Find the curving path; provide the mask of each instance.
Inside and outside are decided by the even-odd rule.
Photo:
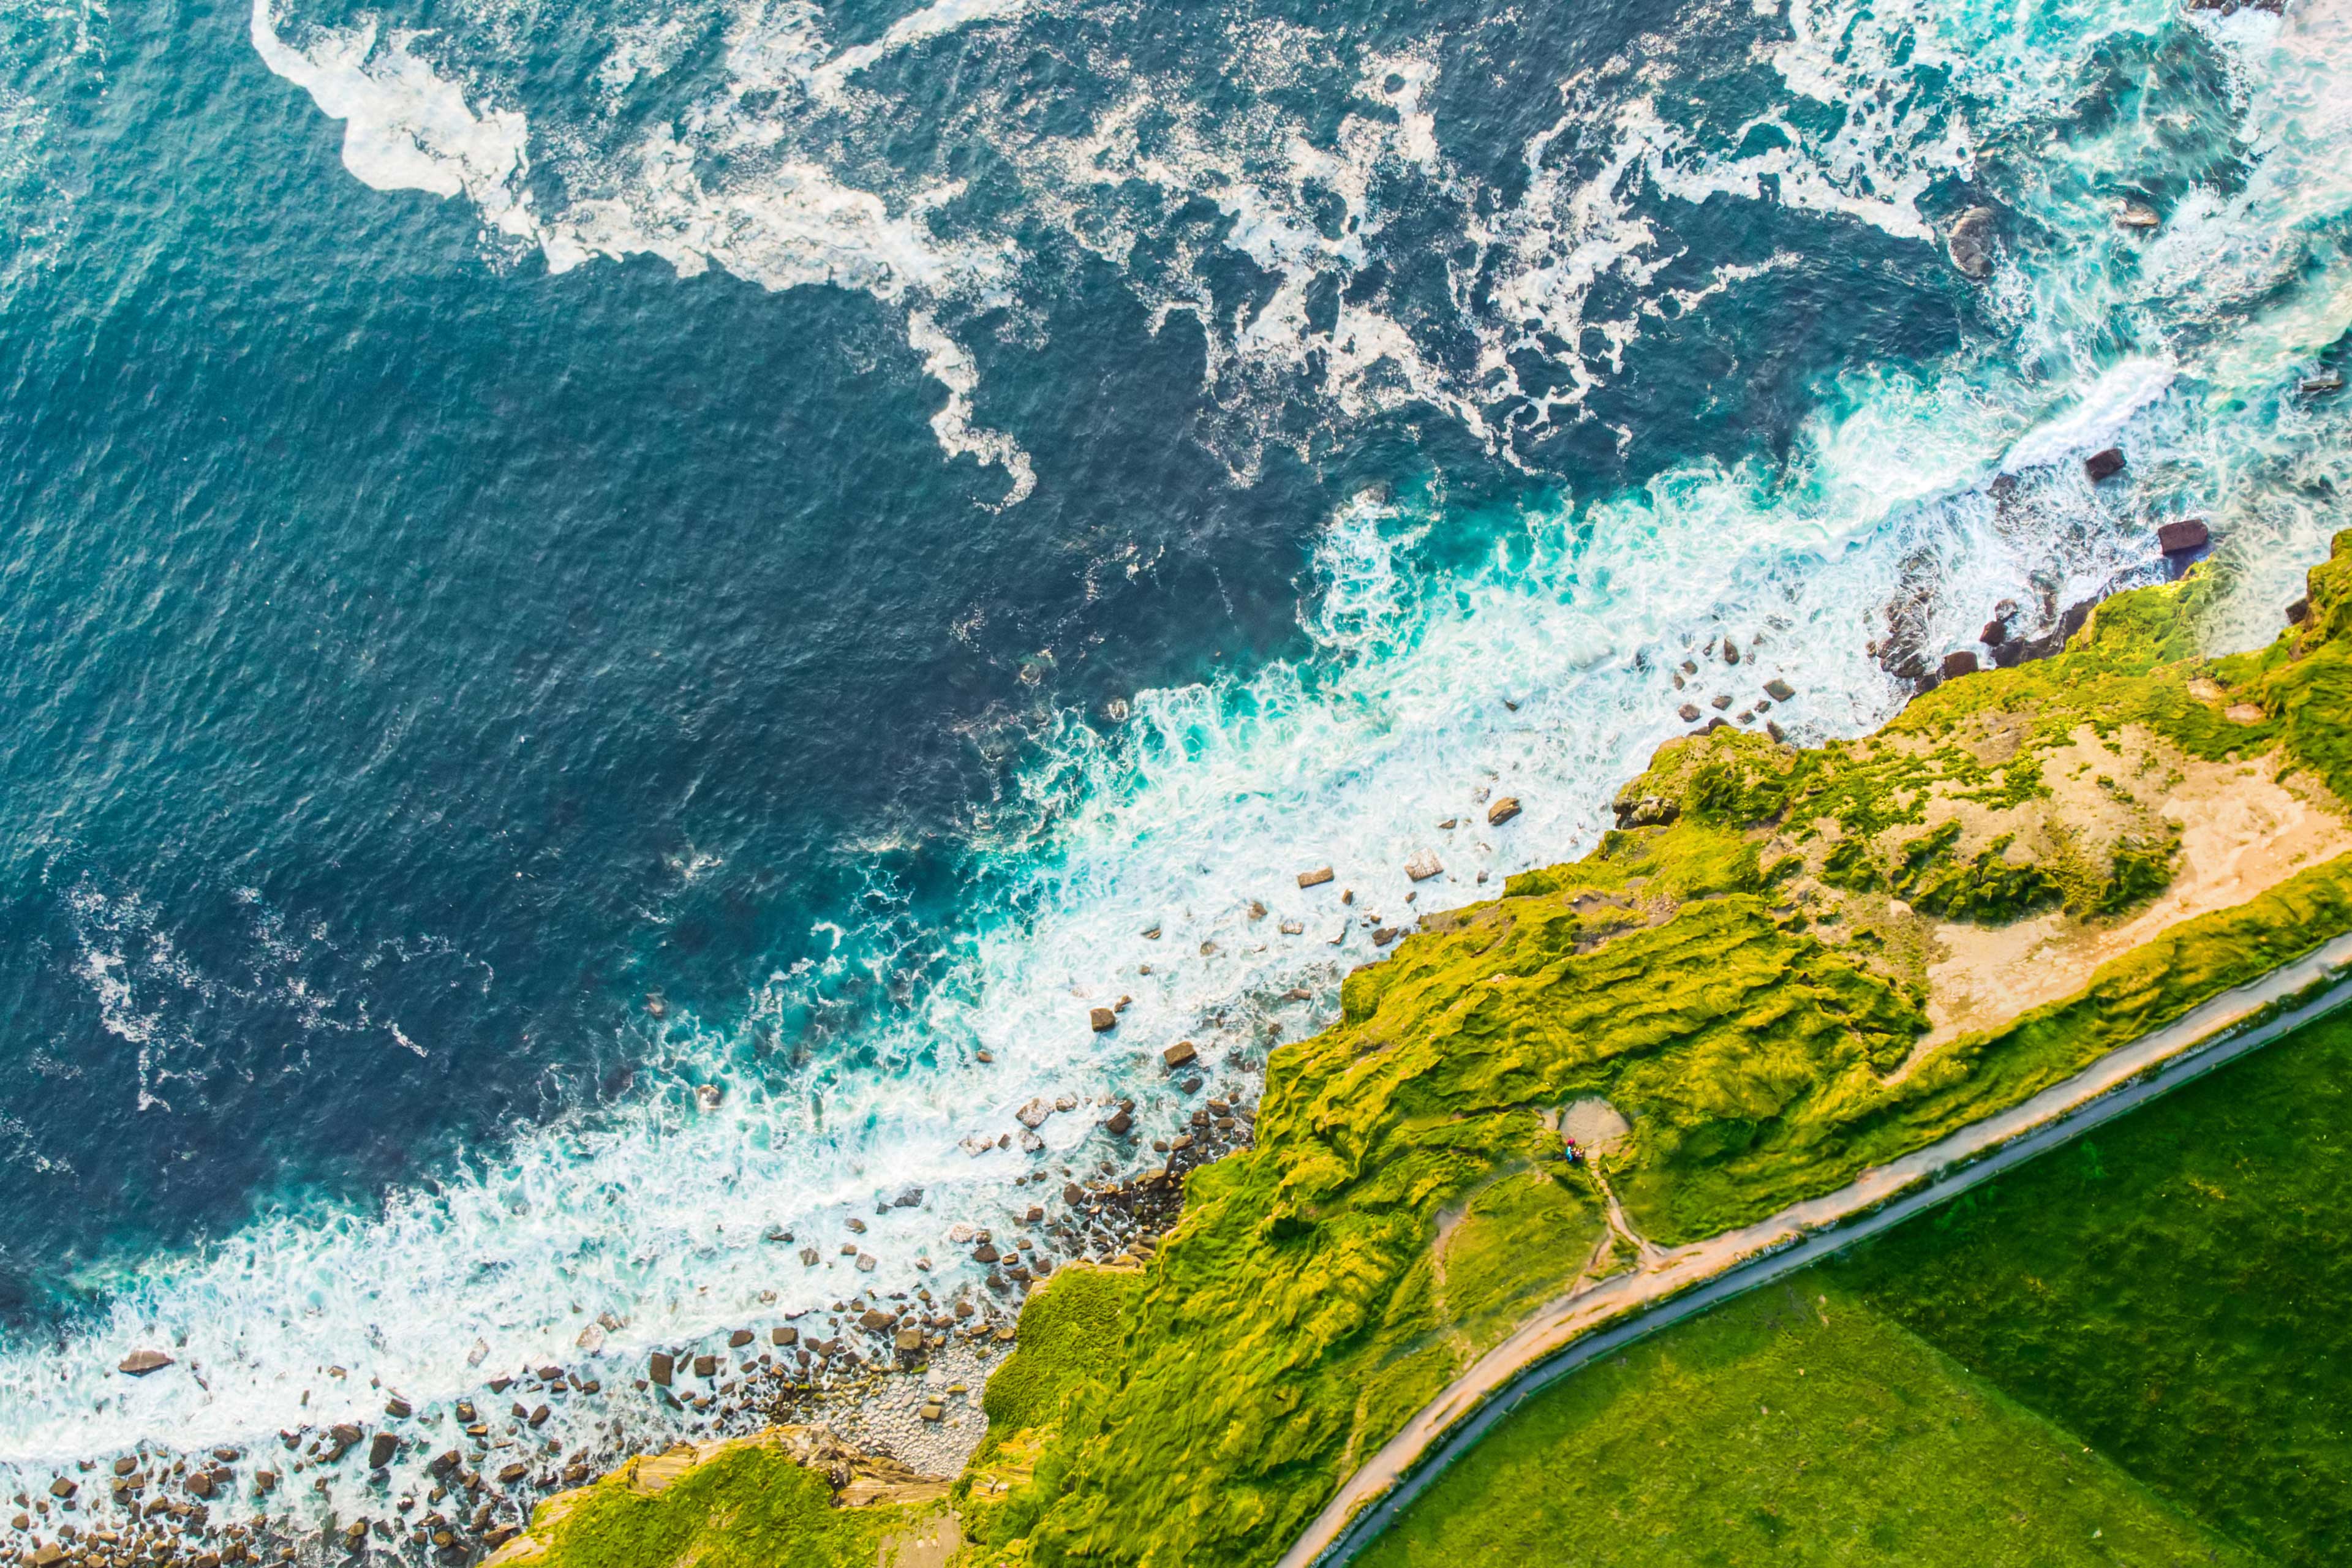
[[[1280,1560],[1279,1568],[1332,1568],[1351,1559],[1454,1459],[1537,1391],[1580,1366],[1675,1321],[1819,1260],[2291,1031],[2352,999],[2352,934],[2347,934],[2252,984],[2216,996],[2168,1026],[2109,1054],[2070,1079],[1861,1176],[1843,1188],[1798,1204],[1739,1230],[1647,1256],[1637,1268],[1553,1302],[1455,1379],[1354,1473]],[[2259,1010],[2323,986],[2317,994],[2257,1026],[2231,1032]]]

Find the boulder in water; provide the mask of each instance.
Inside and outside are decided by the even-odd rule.
[[[1990,208],[1979,206],[1968,209],[1948,228],[1946,237],[1948,254],[1955,268],[1971,280],[1981,281],[1990,277],[1993,269],[1996,232],[1995,214]]]

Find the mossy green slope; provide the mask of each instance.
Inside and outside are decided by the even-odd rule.
[[[545,1554],[518,1563],[562,1563],[564,1568],[665,1568],[688,1561],[700,1568],[872,1568],[887,1537],[910,1529],[942,1507],[837,1508],[827,1479],[779,1444],[746,1443],[731,1447],[650,1496],[631,1486],[627,1468],[541,1507],[532,1535]]]

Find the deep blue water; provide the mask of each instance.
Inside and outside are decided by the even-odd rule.
[[[2213,514],[2254,636],[2339,515],[2340,431],[2293,384],[2342,350],[2347,216],[2334,16],[2187,20],[2151,0],[2038,11],[1955,6],[1013,6],[393,4],[243,6],[159,4],[5,12],[0,342],[0,1461],[30,1463],[177,1426],[228,1433],[289,1420],[275,1350],[236,1343],[241,1320],[316,1318],[282,1361],[380,1356],[423,1399],[461,1394],[474,1339],[558,1334],[449,1293],[403,1306],[373,1280],[443,1279],[476,1258],[631,1314],[688,1255],[734,1287],[757,1270],[689,1215],[792,1219],[908,1169],[979,1214],[1014,1168],[956,1153],[961,1123],[1051,1082],[1127,1087],[1136,1065],[1071,1022],[1070,990],[1134,973],[1147,921],[1228,932],[1217,956],[1173,942],[1124,1037],[1226,1030],[1236,1083],[1255,1071],[1279,984],[1330,985],[1370,945],[1243,946],[1234,901],[1317,859],[1360,858],[1368,891],[1481,778],[1530,796],[1517,837],[1457,851],[1439,900],[1584,847],[1619,779],[1677,724],[1662,656],[1719,627],[1764,645],[1810,696],[1783,717],[1814,736],[1866,728],[1903,697],[1868,649],[1905,591],[1958,643],[1998,599],[2096,585],[2168,515]],[[219,1394],[105,1382],[126,1336],[211,1334]],[[2002,270],[1981,286],[1953,268],[1936,232],[1975,204],[2001,213]],[[2108,438],[2133,447],[2127,489],[2090,495],[2074,459]],[[723,1170],[684,1089],[730,1084]],[[2111,221],[2123,198],[2158,201],[2170,227],[2145,243]],[[1997,511],[1983,487],[2008,466],[2026,502]]]

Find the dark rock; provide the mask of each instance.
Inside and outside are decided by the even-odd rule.
[[[173,1359],[160,1352],[150,1349],[142,1349],[130,1353],[119,1363],[118,1372],[135,1376],[143,1376],[173,1364]]]
[[[771,1339],[773,1345],[781,1347],[792,1347],[797,1344],[800,1330],[792,1326],[779,1326],[772,1329]]]
[[[655,1352],[650,1356],[648,1376],[655,1384],[667,1387],[671,1385],[675,1369],[675,1359],[667,1352]]]
[[[1737,665],[1740,660],[1740,652],[1733,642],[1727,638],[1722,645],[1722,658],[1728,665]]]
[[[1938,672],[1945,681],[1978,672],[1980,667],[1978,656],[1971,650],[1958,650],[1945,655]]]
[[[910,1184],[902,1188],[892,1199],[891,1207],[913,1207],[919,1206],[925,1195],[925,1190],[922,1186]]]
[[[694,1356],[691,1368],[693,1376],[707,1379],[716,1376],[719,1359],[715,1354],[704,1353]]]
[[[2290,624],[2300,625],[2309,618],[2310,605],[2307,598],[2299,598],[2286,607],[2285,617]]]
[[[2007,640],[2008,627],[2004,622],[1997,618],[1988,622],[1980,631],[1979,640],[1990,647],[1998,648]]]
[[[2341,372],[2328,371],[2301,382],[2298,389],[2301,395],[2307,397],[2322,395],[2341,392],[2346,384],[2345,376]]]
[[[552,1384],[562,1381],[564,1374],[562,1368],[552,1365],[545,1365],[537,1369],[536,1375],[542,1383]]]
[[[1719,711],[1728,710],[1732,704],[1733,699],[1727,694],[1716,696],[1710,700],[1710,705]]]
[[[1104,1127],[1115,1136],[1124,1136],[1131,1130],[1133,1123],[1131,1113],[1124,1108],[1116,1112],[1103,1123]]]
[[[972,1261],[984,1265],[994,1264],[1000,1260],[1001,1256],[991,1243],[982,1243],[976,1247],[971,1255]]]
[[[1164,1065],[1171,1068],[1181,1067],[1195,1059],[1197,1056],[1197,1050],[1192,1041],[1183,1039],[1166,1048],[1162,1053]]]
[[[77,1494],[79,1489],[77,1483],[68,1479],[60,1477],[53,1479],[48,1488],[49,1495],[61,1500],[71,1499]]]
[[[379,1432],[371,1439],[367,1464],[371,1469],[382,1469],[387,1467],[399,1449],[398,1439],[391,1434]]]
[[[1962,213],[1948,230],[1946,237],[1948,254],[1955,268],[1972,280],[1980,281],[1991,276],[1994,266],[1993,251],[1996,237],[1996,216],[1990,209],[1978,205]]]
[[[2121,472],[2126,466],[2126,460],[2119,448],[2109,447],[2092,454],[2084,459],[2084,471],[2093,484],[2101,483]]]
[[[1679,707],[1678,715],[1684,722],[1696,722],[1702,715],[1702,710],[1695,704],[1685,702]]]
[[[854,1234],[866,1234],[867,1230],[866,1223],[858,1216],[851,1215],[845,1222],[845,1227]]]
[[[2153,207],[2145,203],[2126,200],[2117,212],[2116,221],[2122,226],[2137,229],[2152,229],[2160,224],[2160,216]]]
[[[543,1403],[534,1408],[527,1418],[527,1426],[535,1429],[544,1425],[551,1415],[551,1407]],[[716,1358],[698,1358],[698,1365],[700,1360]]]
[[[900,1328],[895,1334],[893,1343],[894,1350],[900,1355],[908,1355],[919,1353],[924,1347],[924,1334],[921,1329],[914,1327]]]
[[[1619,801],[1615,808],[1620,828],[1628,828],[1669,825],[1679,816],[1679,803],[1652,795],[1632,802]]]
[[[2158,532],[2159,550],[2168,556],[2204,549],[2210,542],[2210,529],[2202,519],[2186,519],[2161,524]]]
[[[464,1461],[461,1450],[452,1448],[438,1455],[429,1463],[428,1469],[434,1476],[446,1479],[459,1468]]]
[[[395,1395],[386,1402],[386,1415],[394,1419],[404,1419],[413,1415],[413,1408],[408,1402]]]
[[[898,1321],[894,1316],[877,1308],[867,1308],[858,1319],[859,1326],[870,1332],[880,1332],[893,1328]],[[989,1261],[994,1260],[992,1255]]]
[[[501,1394],[513,1384],[514,1378],[501,1376],[490,1379],[487,1385],[492,1394]]]
[[[525,1479],[529,1473],[529,1465],[521,1462],[512,1462],[504,1466],[497,1472],[496,1479],[499,1483],[510,1485]],[[507,1528],[507,1534],[514,1533],[510,1528]],[[493,1531],[492,1536],[499,1535],[499,1531]]]
[[[1516,797],[1505,796],[1494,802],[1487,811],[1487,822],[1490,826],[1502,825],[1521,814],[1522,808],[1521,802]]]
[[[119,1458],[112,1462],[112,1473],[119,1477],[129,1476],[138,1468],[138,1462],[135,1458],[126,1455]]]
[[[1109,1007],[1097,1006],[1090,1009],[1089,1019],[1092,1029],[1097,1033],[1106,1032],[1116,1026],[1118,1015]]]
[[[1764,691],[1776,701],[1784,702],[1791,700],[1796,694],[1795,689],[1784,679],[1776,677],[1764,683]]]
[[[799,1259],[805,1267],[815,1267],[821,1260],[821,1255],[815,1247],[803,1247],[799,1249]]]
[[[1383,948],[1394,942],[1401,933],[1399,928],[1388,927],[1375,928],[1371,935],[1371,940],[1376,948]]]
[[[731,1332],[728,1342],[730,1349],[739,1349],[751,1344],[754,1338],[752,1331],[747,1329],[740,1329]]]

